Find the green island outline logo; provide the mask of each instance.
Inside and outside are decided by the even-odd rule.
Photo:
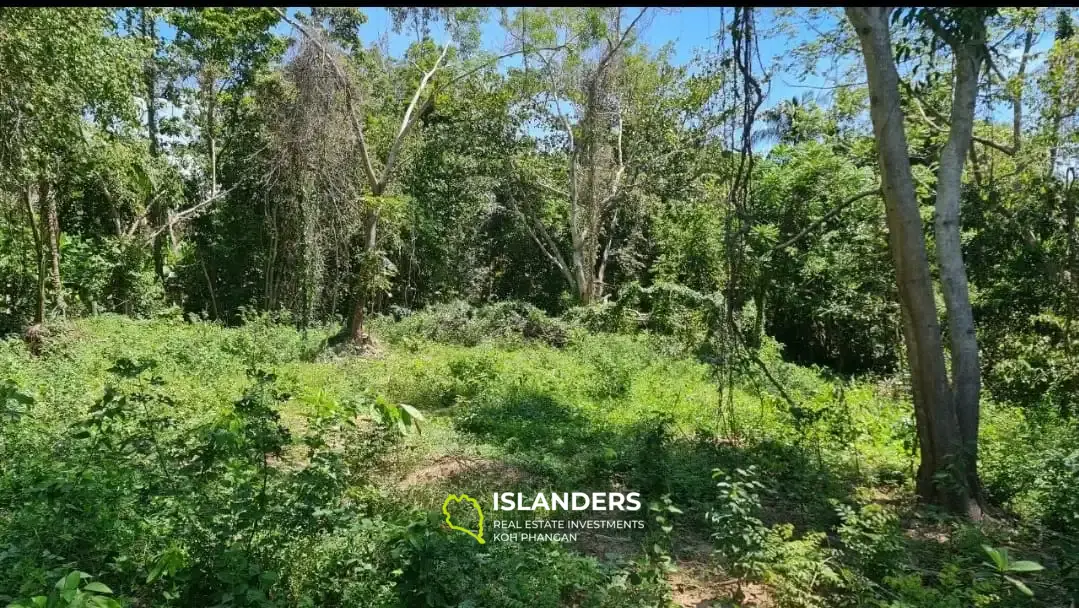
[[[449,494],[444,501],[442,508],[446,523],[450,529],[463,532],[476,539],[479,544],[486,544],[483,538],[484,522],[484,516],[483,511],[478,501],[465,494],[458,495],[454,494]],[[479,514],[478,535],[469,529],[455,525],[451,521],[451,516],[448,509],[451,502],[469,501]]]

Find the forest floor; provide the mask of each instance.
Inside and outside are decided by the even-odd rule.
[[[409,404],[425,416],[418,429],[373,456],[368,477],[380,503],[438,514],[447,495],[467,493],[488,507],[493,493],[640,491],[649,518],[647,506],[667,497],[678,508],[669,513],[670,533],[658,536],[651,521],[647,532],[588,531],[560,548],[613,566],[642,559],[652,544],[663,542],[676,569],[665,574],[671,598],[680,606],[728,606],[830,605],[826,594],[847,585],[857,563],[867,564],[863,580],[874,581],[868,565],[902,558],[921,571],[936,572],[965,554],[964,566],[985,560],[979,545],[1008,543],[1049,566],[1059,559],[1010,525],[970,526],[916,507],[911,494],[908,408],[882,385],[829,382],[815,371],[775,361],[774,374],[805,409],[796,413],[754,381],[735,389],[733,408],[723,406],[708,367],[645,335],[579,335],[562,347],[523,341],[495,341],[466,346],[398,335],[384,341],[375,357],[338,356],[324,348],[325,332],[304,333],[267,323],[227,330],[210,325],[104,317],[76,322],[58,333],[35,358],[13,339],[0,352],[0,377],[35,398],[34,423],[19,435],[26,444],[43,446],[96,406],[110,381],[107,371],[120,357],[154,361],[163,385],[169,388],[173,410],[194,420],[235,404],[250,382],[247,369],[270,371],[286,396],[277,411],[294,438],[304,435],[317,403],[382,400]],[[775,540],[757,575],[737,578],[726,572],[712,534],[720,530],[710,516],[721,503],[716,472],[753,471],[761,484],[759,501],[743,505],[760,520],[757,531],[776,526]],[[1034,578],[1028,583],[1047,606],[1064,605],[1057,582]],[[890,517],[901,527],[900,547],[879,546]],[[305,468],[303,450],[294,447],[277,466]],[[0,537],[13,546],[20,541],[14,525],[0,523]],[[1027,601],[1005,587],[991,592],[1021,603]],[[858,545],[865,554],[845,556],[832,549]],[[522,552],[549,550],[545,543],[521,543]],[[4,472],[10,484],[20,466],[16,462]],[[859,516],[843,518],[842,504]],[[939,575],[914,578],[931,584]],[[850,540],[864,531],[862,546]],[[14,584],[15,571],[0,583]]]

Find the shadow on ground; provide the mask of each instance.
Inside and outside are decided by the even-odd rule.
[[[817,527],[835,517],[831,499],[850,502],[858,480],[854,475],[827,469],[807,449],[770,440],[749,444],[725,440],[701,429],[691,434],[676,434],[671,419],[660,412],[629,427],[618,428],[594,420],[572,406],[547,394],[525,389],[469,406],[453,414],[453,426],[479,441],[498,446],[505,452],[506,465],[557,485],[554,491],[639,491],[647,502],[666,495],[687,512],[684,522],[692,528],[707,529],[703,517],[715,495],[714,468],[726,471],[755,465],[768,491],[763,498],[766,523],[789,522],[798,527],[813,523]]]

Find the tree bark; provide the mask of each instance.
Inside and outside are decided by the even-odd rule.
[[[954,398],[948,380],[922,222],[915,193],[898,89],[899,77],[895,66],[889,28],[890,9],[881,7],[847,7],[846,13],[858,36],[867,70],[871,118],[878,149],[890,244],[903,317],[903,323],[921,453],[916,489],[923,499],[955,511],[965,510],[969,501],[964,478],[956,479],[949,472],[958,462],[961,440]],[[953,480],[941,483],[942,475]]]
[[[45,314],[46,288],[46,272],[44,244],[42,238],[42,233],[39,227],[39,223],[35,217],[33,206],[33,188],[27,184],[21,193],[30,231],[33,238],[37,268],[36,303],[34,321],[34,325],[40,325],[44,322]]]
[[[42,225],[41,235],[46,239],[50,263],[50,276],[57,309],[63,316],[66,311],[60,272],[60,229],[56,201],[51,191],[49,182],[45,179],[41,179],[38,186],[39,194],[40,217]]]
[[[349,340],[355,344],[365,344],[369,339],[364,330],[365,311],[368,301],[369,287],[362,278],[359,282],[348,329]],[[366,212],[365,220],[364,260],[375,253],[377,244],[377,231],[379,215],[377,209],[371,209]]]
[[[979,73],[982,60],[978,41],[970,43],[957,43],[953,48],[955,59],[955,78],[948,139],[941,153],[937,178],[935,235],[942,290],[948,317],[952,367],[952,381],[957,419],[962,446],[960,470],[973,499],[968,506],[968,514],[980,518],[981,512],[978,497],[980,493],[977,472],[977,447],[979,420],[980,368],[978,347],[961,244],[960,204],[962,183],[962,173],[971,144]],[[1019,139],[1013,143],[1018,148]]]

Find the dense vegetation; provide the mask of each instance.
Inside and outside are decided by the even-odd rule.
[[[1067,9],[724,9],[713,44],[685,63],[640,36],[663,9],[388,9],[395,28],[412,40],[400,57],[374,41],[361,9],[171,8],[0,8],[0,337],[0,538],[0,599],[15,606],[699,606],[1075,606],[1079,592],[1079,245],[1076,175],[1079,41]],[[638,490],[648,507],[646,529],[618,537],[589,533],[572,543],[478,543],[439,524],[446,493]],[[773,80],[796,70],[824,77],[826,94],[764,103]],[[774,64],[765,65],[760,46],[807,30]],[[506,48],[492,52],[489,32],[499,29]]]

